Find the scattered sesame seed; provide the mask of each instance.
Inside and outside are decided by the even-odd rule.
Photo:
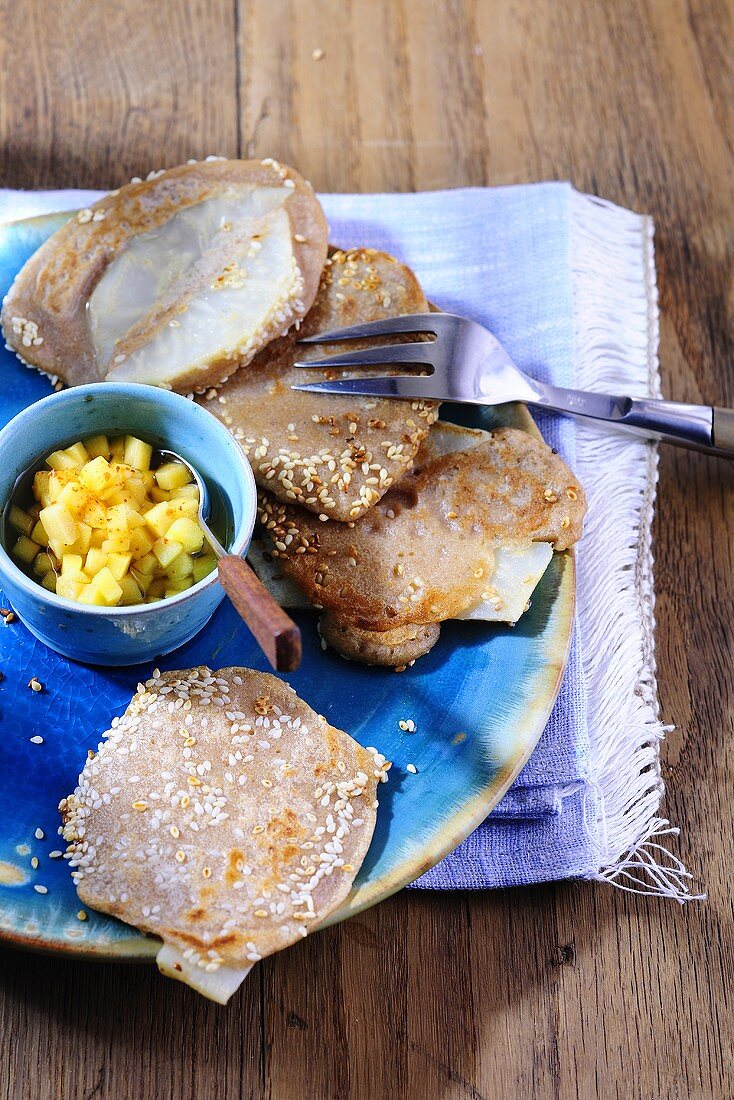
[[[31,743],[39,745],[44,743],[44,738],[39,735],[34,735],[29,739]]]
[[[314,49],[313,50],[311,56],[313,61],[319,61],[323,59],[325,55],[324,50],[319,47]]]
[[[29,681],[27,686],[34,692],[38,693],[43,691],[43,685],[36,677],[32,677]]]
[[[44,895],[48,893],[48,889],[46,886],[39,884],[34,884],[33,890],[40,894],[44,894]]]
[[[39,861],[37,857],[33,856],[35,857],[32,857],[30,862],[33,869],[37,869],[39,865]]]
[[[45,838],[45,834],[43,830],[39,827],[35,829],[34,835],[37,840],[42,840]]]
[[[406,765],[406,769],[409,773],[413,774],[416,774],[418,769],[417,768],[413,763],[409,763]]]

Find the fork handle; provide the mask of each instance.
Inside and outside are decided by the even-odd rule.
[[[602,422],[632,431],[640,435],[689,448],[734,458],[734,410],[660,400],[614,396],[533,383],[539,392],[539,400],[530,403],[571,415]]]

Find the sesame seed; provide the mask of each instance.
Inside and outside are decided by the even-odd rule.
[[[88,920],[88,915],[86,911],[80,908],[76,915],[78,920],[82,922]]]
[[[34,835],[37,840],[42,840],[45,838],[45,834],[43,830],[39,827],[35,829]]]
[[[408,763],[406,766],[406,770],[410,773],[412,774],[416,774],[417,770],[416,766],[412,763]]]
[[[34,884],[33,890],[40,894],[44,895],[48,893],[48,889],[46,886],[39,884]]]
[[[32,677],[29,681],[27,686],[33,691],[37,693],[43,691],[43,685],[36,677]]]
[[[35,857],[32,857],[30,862],[33,869],[37,869],[39,865],[39,861],[37,857],[33,856]]]
[[[325,55],[324,50],[319,47],[314,49],[313,50],[311,56],[313,61],[319,61],[323,59]]]
[[[34,735],[29,739],[31,743],[39,745],[44,743],[44,738],[39,735]]]

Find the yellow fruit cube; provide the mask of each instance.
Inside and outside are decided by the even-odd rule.
[[[155,471],[155,479],[160,489],[167,490],[175,490],[187,485],[192,482],[192,477],[188,467],[181,463],[173,461],[162,465]]]
[[[133,558],[136,562],[151,551],[153,546],[153,541],[143,529],[139,527],[130,532],[129,539],[129,548]]]
[[[68,454],[66,450],[58,450],[51,453],[46,459],[46,463],[52,470],[73,469],[77,468],[80,464],[75,458]]]
[[[130,575],[135,581],[142,594],[146,594],[153,580],[152,575],[147,575],[139,572],[137,569],[133,568],[130,573]]]
[[[166,569],[166,575],[171,582],[179,581],[193,576],[193,560],[189,553],[183,552],[175,558],[171,564]]]
[[[177,594],[190,588],[194,583],[192,578],[188,578],[177,581],[168,584],[164,590],[165,597],[169,597]]]
[[[88,551],[85,559],[84,570],[89,577],[92,577],[108,564],[108,554],[103,551],[99,548],[91,547]]]
[[[12,552],[14,557],[28,565],[32,563],[39,552],[40,547],[25,536],[21,535],[13,547]]]
[[[172,493],[172,499],[187,499],[194,500],[198,508],[199,498],[199,491],[197,485],[192,483],[175,490]]]
[[[15,505],[11,505],[8,514],[8,522],[21,534],[30,537],[34,526],[33,518],[27,512]]]
[[[164,596],[167,583],[166,578],[155,578],[148,587],[147,597],[158,597],[160,598]]]
[[[166,533],[166,538],[174,540],[180,543],[185,551],[189,553],[196,553],[201,550],[204,542],[204,534],[198,523],[189,517],[181,517],[171,524]]]
[[[75,596],[69,597],[77,600],[79,603],[96,606],[109,606],[103,594],[95,586],[92,581],[81,587]]]
[[[120,600],[121,605],[127,606],[139,603],[142,599],[142,592],[135,579],[130,575],[126,575],[119,581],[122,592]]]
[[[121,583],[122,579],[127,573],[132,557],[130,553],[110,553],[108,556],[108,568],[114,579]]]
[[[170,500],[173,494],[168,490],[163,489],[156,485],[154,485],[149,491],[149,495],[152,500],[156,502],[165,502]]]
[[[48,545],[48,536],[42,523],[39,519],[35,524],[29,537],[35,542],[42,546]]]
[[[150,462],[153,449],[151,445],[133,436],[128,436],[125,438],[124,451],[124,462],[138,470],[143,471],[147,471],[150,467]]]
[[[155,554],[151,552],[136,561],[134,569],[144,575],[152,576],[157,570],[159,565],[158,560]]]
[[[94,529],[92,532],[92,536],[90,546],[96,548],[101,548],[104,541],[106,541],[106,529]]]
[[[205,554],[193,559],[193,577],[196,584],[205,577],[209,575],[216,566],[217,562],[215,555],[211,554]]]
[[[58,595],[71,600],[76,600],[80,598],[80,594],[88,587],[89,587],[83,574],[79,574],[71,576],[59,576],[56,581],[56,591]]]
[[[33,486],[33,491],[35,498],[45,505],[51,503],[48,491],[51,472],[42,470],[37,472],[34,477]]]
[[[162,537],[155,541],[153,548],[153,552],[161,566],[165,570],[169,567],[176,558],[183,553],[183,548],[179,542]]]
[[[83,560],[81,556],[76,554],[68,553],[64,555],[61,564],[61,576],[72,576],[83,571]]]
[[[33,564],[34,571],[38,574],[42,576],[49,572],[54,570],[54,566],[50,555],[46,552],[42,552],[37,554]]]
[[[57,586],[57,579],[55,573],[52,571],[48,571],[43,575],[41,583],[44,587],[53,592],[56,592]]]
[[[79,480],[84,487],[95,493],[102,493],[115,484],[115,476],[112,468],[104,455],[99,455],[83,466],[79,474]]]
[[[42,509],[40,513],[40,520],[48,534],[50,541],[55,541],[63,545],[71,545],[79,535],[79,526],[67,508],[62,503],[54,503]]]
[[[108,554],[113,553],[128,553],[130,548],[129,541],[129,536],[126,534],[119,534],[105,539],[101,544],[101,549]]]
[[[90,458],[95,458],[101,456],[108,460],[110,452],[110,447],[108,439],[106,435],[98,435],[85,440],[84,444]]]
[[[119,462],[123,460],[125,445],[125,436],[119,436],[110,440],[110,460],[112,461]]]
[[[177,517],[177,514],[169,502],[161,502],[156,504],[146,512],[144,517],[146,525],[150,528],[157,537],[163,537],[172,523]]]
[[[80,441],[64,449],[66,454],[72,460],[75,466],[83,466],[89,459],[89,454],[84,444]]]
[[[119,584],[111,572],[108,568],[102,568],[95,576],[90,585],[102,594],[105,603],[109,606],[113,606],[117,604],[122,595],[122,590]]]
[[[79,532],[77,539],[73,543],[68,546],[66,551],[84,556],[87,552],[91,545],[92,531],[91,526],[80,520],[77,524]]]
[[[87,502],[81,512],[79,518],[94,529],[104,528],[106,525],[106,510],[105,505],[98,500],[94,495],[89,494]]]

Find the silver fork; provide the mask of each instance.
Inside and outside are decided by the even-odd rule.
[[[341,379],[292,386],[294,390],[493,405],[519,401],[565,414],[601,422],[674,444],[730,457],[734,456],[734,410],[676,402],[588,392],[554,386],[534,380],[519,369],[494,335],[477,322],[448,313],[428,313],[402,316],[321,333],[301,339],[299,344],[322,344],[406,334],[433,335],[433,340],[379,346],[296,362],[296,367],[314,369],[415,366],[422,369],[422,374],[399,374],[377,378]]]

